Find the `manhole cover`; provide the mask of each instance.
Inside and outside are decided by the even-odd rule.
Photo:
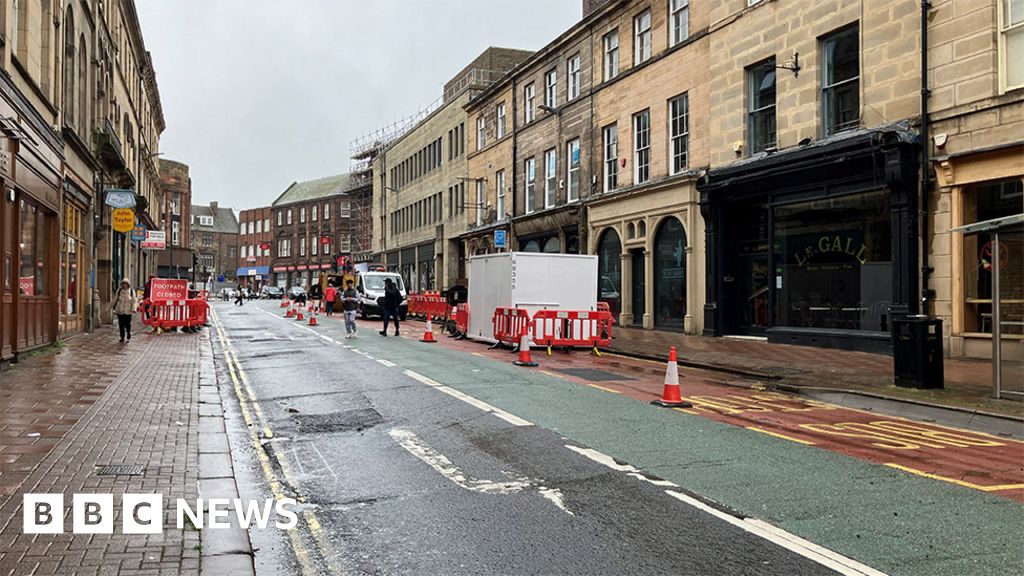
[[[635,380],[635,378],[613,373],[598,369],[584,368],[568,368],[564,369],[555,369],[555,371],[586,380],[594,382],[613,381],[626,381]]]
[[[103,465],[98,468],[96,474],[100,476],[131,475],[142,475],[144,472],[144,467],[140,465]]]
[[[321,433],[359,431],[376,426],[384,422],[382,417],[375,409],[359,409],[326,414],[301,414],[292,416],[298,426],[299,433]]]

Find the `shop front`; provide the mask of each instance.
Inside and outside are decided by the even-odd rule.
[[[85,312],[87,300],[87,270],[90,259],[86,239],[88,228],[87,209],[76,197],[66,194],[65,198],[61,236],[60,288],[61,292],[60,300],[61,304],[59,329],[61,336],[85,330]]]
[[[917,313],[918,275],[917,189],[914,141],[911,132],[897,128],[859,132],[713,170],[698,184],[707,238],[705,335],[750,335],[777,342],[889,352],[892,318]]]

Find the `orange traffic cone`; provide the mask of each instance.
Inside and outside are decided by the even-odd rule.
[[[289,304],[287,299],[283,299],[279,305],[280,308],[286,308],[290,305]]]
[[[286,312],[285,317],[290,318],[294,316],[294,314],[293,310],[289,307]]]
[[[309,317],[308,325],[311,326],[318,326],[318,322],[316,317],[315,314],[311,314]]]
[[[670,349],[669,361],[668,359],[662,398],[651,402],[652,404],[664,407],[677,408],[685,408],[692,407],[691,403],[684,401],[681,397],[681,391],[679,383],[678,367],[677,360],[676,349],[673,345]]]
[[[519,366],[534,367],[539,365],[532,360],[529,336],[524,332],[521,337],[518,353],[518,359],[513,364]]]
[[[305,319],[302,311],[301,308],[297,314],[296,319],[298,321],[302,321]]]
[[[428,316],[425,329],[424,334],[420,341],[427,343],[436,343],[433,332],[432,325],[430,318]]]

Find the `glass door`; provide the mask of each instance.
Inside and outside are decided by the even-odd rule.
[[[645,257],[644,250],[640,249],[630,250],[631,255],[632,271],[632,298],[633,324],[637,326],[642,326],[646,307],[645,292],[646,288],[645,265]]]

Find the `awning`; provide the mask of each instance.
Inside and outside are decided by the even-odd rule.
[[[236,272],[236,277],[242,277],[265,276],[270,274],[270,266],[256,266],[254,267],[239,267]]]

